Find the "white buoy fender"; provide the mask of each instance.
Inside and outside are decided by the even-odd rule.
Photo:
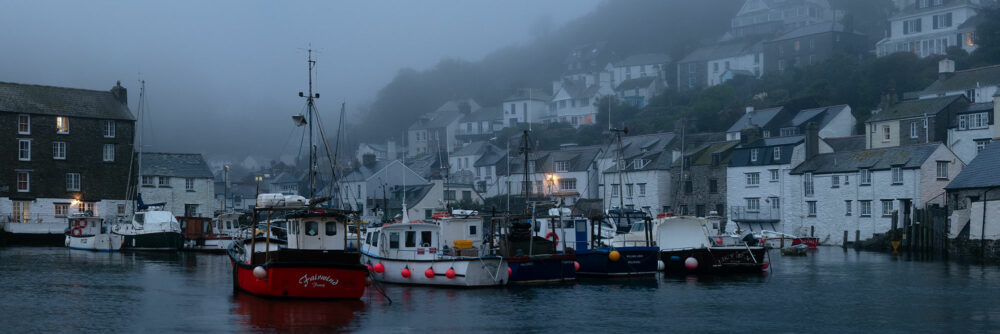
[[[255,277],[260,280],[264,280],[267,279],[267,270],[261,266],[258,266],[254,268],[253,273],[254,277]]]
[[[689,270],[695,270],[698,266],[698,260],[693,257],[688,257],[684,262],[685,267]]]
[[[658,260],[657,263],[657,270],[659,271],[663,271],[665,268],[665,264],[662,260]]]

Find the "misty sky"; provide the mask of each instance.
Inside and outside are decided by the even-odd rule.
[[[129,102],[134,114],[137,110],[140,74],[146,83],[153,139],[146,151],[207,153],[213,159],[234,151],[233,158],[248,152],[268,159],[280,155],[281,150],[298,150],[298,140],[288,140],[292,131],[290,117],[304,109],[297,92],[306,90],[305,48],[311,43],[319,61],[314,86],[321,95],[318,105],[328,126],[336,119],[341,100],[350,106],[368,103],[401,67],[426,69],[447,56],[475,61],[498,48],[531,40],[532,24],[549,20],[552,30],[594,9],[600,0],[400,1],[0,1],[0,81],[107,90],[119,79],[129,91]]]

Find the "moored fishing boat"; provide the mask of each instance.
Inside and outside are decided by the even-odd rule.
[[[86,250],[104,252],[115,252],[121,249],[123,242],[123,236],[111,232],[110,224],[106,223],[102,218],[86,214],[77,214],[67,218],[68,226],[66,233],[66,246],[72,249]]]
[[[500,231],[499,246],[500,253],[507,261],[510,269],[509,283],[518,283],[555,282],[562,281],[575,280],[576,274],[577,259],[574,253],[558,253],[554,242],[532,234],[532,217],[527,215],[510,215],[505,217],[493,218],[490,230]]]
[[[182,223],[185,241],[184,248],[187,250],[218,253],[225,253],[234,239],[242,230],[239,225],[239,217],[243,214],[231,212],[221,214],[213,219],[198,217],[182,217],[179,219]]]
[[[731,236],[710,235],[708,219],[686,216],[660,218],[655,221],[657,242],[660,249],[660,259],[664,262],[666,274],[680,274],[749,273],[760,272],[768,267],[767,253],[765,248],[756,244],[757,240],[751,236],[745,239]]]
[[[234,288],[254,294],[276,297],[344,299],[357,299],[364,295],[368,270],[360,261],[360,254],[356,251],[347,250],[347,227],[350,222],[350,211],[321,208],[308,205],[299,207],[276,207],[262,206],[254,209],[255,213],[281,211],[287,212],[284,219],[287,226],[287,241],[273,237],[269,227],[263,232],[256,230],[253,237],[237,241],[230,248],[228,253],[233,267]],[[263,202],[259,196],[258,203]]]
[[[171,212],[162,210],[144,210],[133,214],[131,221],[114,225],[113,232],[123,236],[124,240],[122,248],[130,250],[179,250],[183,248],[184,240],[179,223]]]
[[[397,222],[370,227],[362,244],[364,263],[373,270],[373,279],[384,282],[402,284],[468,287],[500,286],[506,284],[508,279],[507,262],[497,254],[494,245],[482,243],[482,218],[474,211],[454,210],[455,215],[437,214],[435,219],[423,221],[409,221],[405,218]]]
[[[586,276],[644,276],[655,275],[657,270],[659,248],[652,245],[652,240],[646,239],[642,242],[630,242],[614,243],[615,230],[603,227],[612,225],[607,222],[572,216],[568,208],[549,209],[549,217],[538,218],[540,234],[544,234],[546,239],[550,239],[555,242],[557,252],[575,254],[579,267],[575,275]]]

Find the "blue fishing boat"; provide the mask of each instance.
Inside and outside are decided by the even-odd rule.
[[[500,233],[500,252],[507,261],[509,269],[509,283],[554,282],[572,280],[576,279],[577,256],[571,253],[559,252],[555,243],[538,236],[533,232],[531,215],[513,215],[507,217],[493,218],[490,229]]]
[[[652,239],[637,240],[628,245],[615,241],[616,229],[614,225],[597,217],[593,220],[580,216],[573,216],[568,208],[549,209],[549,215],[538,219],[538,228],[547,240],[556,243],[557,253],[574,254],[579,265],[576,275],[583,276],[646,276],[655,275],[658,267],[659,248],[652,245]]]

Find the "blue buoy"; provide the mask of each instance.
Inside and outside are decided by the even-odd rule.
[[[674,262],[677,262],[681,260],[680,257],[675,255],[676,256],[671,256],[670,260]]]

